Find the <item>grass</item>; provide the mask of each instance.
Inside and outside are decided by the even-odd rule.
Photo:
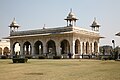
[[[120,62],[118,61],[106,61],[94,60],[76,59],[64,59],[56,60],[48,59],[50,60],[44,59],[45,60],[30,59],[29,58],[28,63],[18,63],[14,64],[13,65],[12,60],[1,60],[0,58],[0,80],[120,80]]]

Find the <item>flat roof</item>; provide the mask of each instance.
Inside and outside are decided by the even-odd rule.
[[[86,29],[81,28],[76,26],[67,26],[69,27],[65,26],[67,27],[61,27],[53,28],[49,28],[39,29],[33,30],[19,31],[11,32],[9,37],[8,38],[8,39],[11,38],[23,37],[38,36],[48,35],[57,34],[63,34],[74,33],[78,33],[79,34],[93,36],[100,37],[99,32]]]

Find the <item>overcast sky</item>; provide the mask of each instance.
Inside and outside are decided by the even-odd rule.
[[[112,45],[111,41],[114,39],[116,43],[116,46],[120,46],[120,37],[116,37],[115,34],[118,32],[120,32],[120,0],[0,0],[0,38],[2,38],[8,36],[9,36],[9,29],[8,27],[9,25],[12,21],[14,17],[15,17],[18,24],[21,25],[20,30],[24,30],[39,29],[43,28],[44,24],[46,24],[46,27],[56,27],[65,26],[66,24],[66,22],[64,20],[72,7],[73,11],[79,20],[78,19],[77,26],[88,29],[91,29],[90,26],[92,23],[95,16],[97,18],[97,22],[101,25],[100,30],[100,34],[106,38],[100,40],[100,45]]]

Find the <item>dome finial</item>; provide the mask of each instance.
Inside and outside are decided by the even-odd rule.
[[[15,18],[14,16],[12,23],[15,24],[16,22]]]
[[[96,21],[96,17],[94,17],[94,21]]]
[[[14,16],[13,21],[15,21],[15,17]]]
[[[70,12],[72,12],[72,8],[70,8]]]
[[[45,29],[46,25],[47,24],[44,24],[43,29]]]

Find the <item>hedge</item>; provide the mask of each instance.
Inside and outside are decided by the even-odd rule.
[[[28,58],[14,58],[12,59],[13,63],[26,63],[28,60]]]

